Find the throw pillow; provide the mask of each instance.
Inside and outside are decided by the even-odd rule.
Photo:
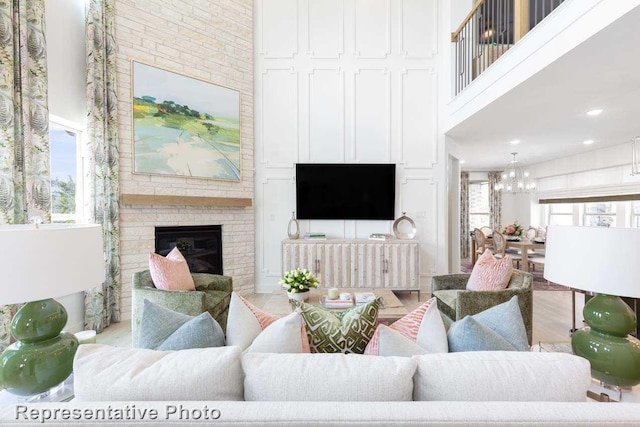
[[[508,301],[472,316],[468,316],[452,324],[447,334],[450,352],[471,351],[529,351],[527,334],[518,303],[518,299],[515,295]]]
[[[207,311],[195,317],[176,312],[153,303],[145,299],[143,304],[143,312],[141,320],[138,347],[147,349],[160,350],[180,350],[194,348],[221,347],[225,345],[224,332],[215,319]]]
[[[258,308],[245,299],[234,292],[231,297],[227,322],[227,345],[233,345],[238,346],[246,352],[293,353],[309,352],[309,344],[304,323],[299,312],[294,312],[282,318],[266,312]]]
[[[176,290],[195,290],[195,285],[186,260],[175,246],[166,257],[153,253],[149,253],[149,268],[151,277],[155,287],[158,289],[171,291]]]
[[[314,353],[358,353],[362,354],[373,335],[376,328],[379,308],[381,301],[379,297],[372,301],[343,312],[334,312],[299,301],[291,300],[294,309],[301,312],[305,323],[311,350]]]
[[[92,401],[103,402],[160,401],[243,401],[243,373],[241,363],[241,350],[237,347],[223,347],[174,351],[161,351],[115,347],[98,344],[88,344],[79,346],[73,362],[74,380],[74,401],[87,402]]]
[[[487,291],[504,289],[507,287],[513,272],[512,259],[507,255],[500,259],[494,257],[490,250],[487,249],[478,259],[474,266],[470,277],[466,285],[467,290],[482,291]]]
[[[443,321],[437,306],[435,298],[432,298],[410,313],[389,326],[379,325],[365,350],[365,354],[385,356],[404,356],[428,353],[443,352],[448,352],[447,335]]]

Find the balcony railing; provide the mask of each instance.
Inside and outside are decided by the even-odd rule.
[[[528,32],[560,5],[565,0],[478,0],[460,25],[451,36],[451,40],[455,45],[454,68],[454,90],[456,95],[460,92],[491,65]]]

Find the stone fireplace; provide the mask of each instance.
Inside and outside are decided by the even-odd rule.
[[[202,226],[187,226],[155,227],[155,252],[165,257],[174,247],[178,248],[187,261],[189,268],[192,273],[198,273],[223,274],[222,229],[222,225],[206,225]]]

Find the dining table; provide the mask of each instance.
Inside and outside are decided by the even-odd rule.
[[[521,271],[529,272],[529,263],[528,261],[530,253],[536,250],[545,250],[545,244],[541,242],[537,242],[522,238],[518,240],[511,239],[507,236],[506,248],[513,248],[521,251],[522,263]],[[472,235],[471,242],[471,260],[472,266],[475,265],[478,256],[476,252],[477,248],[475,240]],[[492,244],[492,238],[487,236],[487,243]]]

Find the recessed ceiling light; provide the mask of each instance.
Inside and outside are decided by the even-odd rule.
[[[465,162],[465,160],[459,160],[459,164],[464,164]]]
[[[594,143],[596,141],[589,139],[591,140],[587,140],[583,141],[583,144],[586,145],[590,145]]]
[[[593,109],[589,111],[586,114],[590,116],[597,116],[601,114],[604,110],[602,109]]]
[[[511,143],[509,144],[516,145],[520,143],[520,140],[513,140],[509,142]]]

